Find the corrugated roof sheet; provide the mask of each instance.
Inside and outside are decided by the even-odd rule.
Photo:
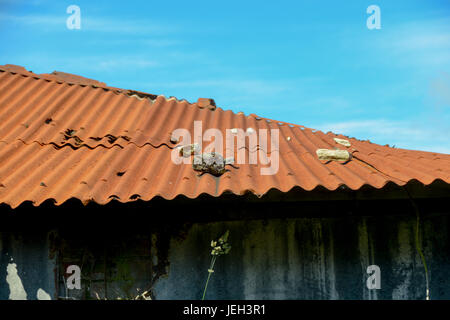
[[[19,66],[7,65],[0,68],[0,203],[8,203],[13,209],[25,201],[32,201],[36,206],[51,198],[58,205],[71,198],[78,198],[84,203],[91,201],[103,204],[115,199],[124,203],[138,199],[149,200],[156,196],[171,199],[181,194],[193,199],[203,193],[218,196],[227,191],[240,195],[249,191],[261,196],[273,188],[286,192],[296,186],[311,191],[320,185],[333,191],[343,184],[355,191],[365,185],[381,188],[390,181],[402,186],[412,180],[417,180],[427,185],[438,179],[450,184],[450,155],[393,148],[334,134],[314,130],[306,127],[225,110],[216,107],[212,100],[200,99],[196,104],[140,92],[109,87],[95,80],[60,72],[40,75],[29,72]],[[238,164],[219,177],[206,174],[199,176],[190,163],[177,165],[171,161],[171,150],[179,144],[169,141],[174,129],[183,128],[193,131],[194,120],[202,120],[203,132],[210,128],[216,128],[225,133],[225,129],[280,129],[279,142],[280,166],[276,175],[260,175],[261,164]],[[353,158],[346,162],[326,161],[318,160],[316,149],[335,149],[348,150]],[[352,144],[348,147],[337,143],[334,138],[346,139]]]

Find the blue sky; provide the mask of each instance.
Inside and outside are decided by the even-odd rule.
[[[402,148],[450,153],[450,0],[345,1],[233,1],[40,1],[0,0],[0,64],[19,64],[36,73],[48,73],[55,70],[73,73],[100,80],[112,86],[171,96],[194,102],[200,97],[214,98],[219,107],[303,125]],[[81,8],[81,30],[71,30],[66,27],[67,7],[73,4]],[[366,25],[368,5],[379,5],[381,12],[381,29],[369,30]]]

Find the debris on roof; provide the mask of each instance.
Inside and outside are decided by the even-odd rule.
[[[351,143],[347,140],[346,139],[334,138],[334,140],[335,142],[344,146],[349,147],[351,146]]]
[[[209,173],[215,176],[221,176],[226,171],[225,167],[226,163],[224,159],[220,154],[213,152],[209,153],[204,153],[201,155],[194,155],[193,168],[194,170],[199,171],[203,173]]]
[[[317,149],[316,151],[317,157],[318,155],[319,160],[328,160],[343,161],[347,161],[351,159],[351,154],[346,150],[337,150],[321,149]]]
[[[200,151],[200,147],[198,143],[193,143],[195,144],[191,144],[177,147],[177,148],[179,151],[179,155],[184,157],[188,157],[191,155],[195,154],[199,154],[201,150]]]
[[[198,107],[202,109],[205,108],[207,108],[211,110],[215,110],[216,109],[216,105],[214,100],[209,98],[199,98],[197,102]]]

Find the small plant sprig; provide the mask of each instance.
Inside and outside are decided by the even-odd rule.
[[[116,293],[118,293],[116,300],[152,300],[150,295],[150,291],[144,291],[143,293],[139,293],[140,292],[140,289],[138,287],[137,292],[138,294],[136,296],[128,297],[122,297],[116,290]],[[94,291],[97,300],[108,300],[106,297],[101,299],[97,292]]]
[[[212,240],[211,243],[211,247],[213,248],[211,252],[212,257],[211,260],[210,267],[208,270],[208,277],[205,286],[202,298],[202,300],[204,300],[206,293],[207,287],[211,276],[214,271],[214,265],[218,256],[228,254],[231,249],[231,245],[228,242],[229,230],[228,230],[216,241]]]

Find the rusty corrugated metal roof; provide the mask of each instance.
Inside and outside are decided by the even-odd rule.
[[[305,190],[312,190],[319,186],[334,190],[343,184],[355,191],[365,185],[381,188],[390,181],[402,186],[412,180],[417,180],[427,185],[438,179],[450,184],[450,155],[393,148],[334,134],[314,130],[306,127],[225,110],[216,107],[212,99],[200,99],[195,103],[129,90],[114,88],[95,80],[60,72],[40,75],[29,72],[19,66],[7,65],[0,68],[0,203],[8,203],[13,209],[25,201],[32,201],[36,206],[48,199],[54,199],[57,205],[71,198],[78,198],[84,203],[91,201],[103,204],[115,199],[124,203],[138,199],[149,200],[156,196],[171,199],[181,194],[193,199],[203,193],[218,196],[227,191],[240,195],[249,191],[261,196],[273,188],[286,192],[297,186]],[[190,163],[177,165],[171,161],[171,151],[180,144],[171,142],[171,133],[178,128],[185,128],[192,132],[195,120],[202,121],[203,132],[210,128],[216,128],[225,133],[225,129],[279,129],[279,171],[274,175],[260,175],[261,164],[238,164],[219,177],[206,174],[199,176]],[[353,156],[350,161],[343,162],[318,160],[316,149],[346,150]],[[336,142],[334,138],[346,139],[351,143],[348,147]]]

